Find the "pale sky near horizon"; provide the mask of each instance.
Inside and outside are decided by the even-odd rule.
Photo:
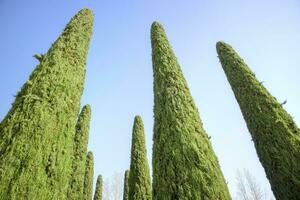
[[[300,124],[300,81],[299,77],[300,71],[300,2],[296,0],[279,1],[281,0],[250,1],[226,0],[157,1],[101,1],[93,0],[61,1],[57,0],[45,1],[30,0],[26,1],[0,0],[0,90],[1,94],[0,121],[7,114],[15,95],[38,63],[31,55],[38,53],[45,53],[62,31],[72,16],[81,9],[86,7],[91,9],[95,14],[94,32],[89,51],[85,87],[81,105],[89,103],[92,107],[92,114],[89,149],[93,151],[95,160],[95,180],[98,173],[110,178],[115,171],[122,173],[129,168],[132,126],[134,117],[137,113],[142,116],[145,126],[148,156],[150,168],[151,162],[153,119],[153,87],[150,38],[150,27],[152,22],[156,20],[162,24],[180,64],[198,109],[206,131],[211,137],[212,143],[233,198],[236,194],[236,175],[237,169],[247,168],[262,187],[270,193],[270,187],[262,167],[258,159],[249,133],[237,103],[217,57],[215,46],[217,41],[222,40],[232,45],[270,92],[280,102],[287,101],[284,107],[294,118],[298,125]]]

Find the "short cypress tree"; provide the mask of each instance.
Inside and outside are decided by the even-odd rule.
[[[93,16],[91,11],[87,9],[83,9],[73,17],[61,35],[51,47],[45,55],[35,56],[40,62],[29,78],[18,93],[12,107],[0,125],[0,199],[66,199],[71,168],[72,147],[77,116],[80,108],[80,101],[83,90],[83,86],[85,75],[85,66],[89,43],[92,32]]]
[[[82,109],[77,121],[74,141],[73,150],[73,154],[72,169],[70,183],[68,193],[68,199],[82,199],[83,197],[83,189],[84,183],[85,169],[87,150],[89,131],[89,127],[91,115],[91,110],[90,105],[85,105]]]
[[[203,128],[197,109],[189,91],[187,84],[179,65],[165,34],[163,27],[159,23],[153,22],[151,30],[152,56],[154,79],[154,115],[153,160],[153,199],[158,200],[166,199],[171,200],[178,200],[191,199],[204,200],[210,199],[229,200],[230,196],[216,156],[215,155],[208,137]]]
[[[102,200],[102,192],[103,182],[102,177],[100,174],[97,179],[95,192],[94,196],[94,200]]]
[[[244,62],[242,58],[233,50],[231,46],[223,42],[217,42],[217,50],[220,61],[239,105],[255,145],[258,156],[264,168],[271,185],[273,191],[276,198],[282,200],[295,200],[300,198],[300,131],[297,127],[292,118],[277,101],[256,78],[255,76]]]
[[[132,135],[131,158],[130,169],[130,174],[128,184],[129,182],[129,200],[148,200],[152,199],[151,196],[151,187],[149,167],[147,157],[146,146],[145,141],[144,126],[142,120],[140,116],[136,116],[134,120],[133,130]]]
[[[84,185],[83,194],[84,192],[84,200],[92,200],[93,184],[94,166],[93,155],[91,151],[89,151],[86,157],[86,166],[85,170]]]
[[[123,196],[123,200],[129,200],[129,179],[130,171],[128,170],[126,170],[124,176],[124,181]]]

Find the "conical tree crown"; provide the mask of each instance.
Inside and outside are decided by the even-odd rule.
[[[133,131],[132,136],[131,159],[130,169],[129,184],[129,200],[148,200],[152,199],[151,196],[151,187],[149,167],[147,157],[146,146],[145,141],[144,126],[142,120],[140,116],[136,116],[134,120]]]
[[[77,117],[80,107],[80,103],[85,75],[85,66],[89,43],[92,32],[93,16],[91,11],[87,9],[83,9],[73,17],[61,35],[44,56],[36,56],[40,62],[20,91],[17,95],[11,109],[0,125],[0,199],[66,199],[71,166],[72,147],[74,135],[74,129]]]
[[[94,200],[102,200],[102,192],[103,182],[102,177],[100,174],[97,179],[96,186],[96,188],[94,196]]]
[[[124,176],[124,181],[123,196],[123,200],[129,200],[129,177],[130,173],[129,170],[126,170]]]
[[[166,199],[195,199],[199,200],[214,199],[225,200],[230,199],[229,193],[217,160],[207,135],[203,128],[197,109],[189,91],[188,87],[176,58],[166,37],[163,27],[159,23],[153,22],[151,30],[152,54],[154,81],[154,115],[155,119],[154,123],[153,152],[153,199],[157,200]]]
[[[94,166],[93,155],[91,151],[89,151],[86,157],[86,166],[85,171],[84,184],[84,188],[83,192],[84,194],[84,200],[92,200],[93,184]]]
[[[217,42],[217,50],[221,64],[237,100],[255,145],[257,153],[269,180],[273,191],[276,198],[284,200],[293,199],[299,199],[300,195],[300,131],[297,127],[292,118],[283,108],[281,104],[266,90],[262,83],[257,80],[255,76],[244,62],[242,58],[233,50],[231,46],[223,42]]]
[[[73,154],[72,169],[70,183],[68,193],[68,199],[82,199],[83,197],[83,189],[84,183],[85,169],[87,150],[89,131],[89,127],[91,115],[91,110],[90,105],[85,105],[82,109],[77,121],[74,141],[73,150]]]

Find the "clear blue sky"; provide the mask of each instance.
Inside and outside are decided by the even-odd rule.
[[[205,0],[183,1],[166,0],[162,1],[107,1],[91,0],[63,1],[59,0],[33,1],[0,0],[0,90],[1,94],[0,119],[4,117],[9,109],[16,93],[27,79],[37,63],[32,54],[45,53],[61,32],[72,16],[83,7],[90,8],[95,13],[94,33],[89,52],[85,87],[82,104],[90,103],[92,107],[92,116],[89,149],[93,151],[95,158],[95,175],[102,174],[106,177],[110,177],[116,171],[123,173],[129,166],[131,134],[133,119],[136,114],[141,115],[145,125],[148,155],[150,166],[151,160],[153,117],[153,88],[150,37],[150,26],[154,19],[162,23],[180,63],[208,134],[212,137],[212,143],[233,196],[236,194],[235,179],[237,169],[248,168],[262,185],[269,190],[269,186],[238,106],[217,57],[215,43],[222,40],[232,45],[245,60],[271,93],[280,101],[288,100],[284,106],[300,125],[300,80],[299,76],[300,72],[300,2],[296,0],[253,0],[249,1],[227,0]]]

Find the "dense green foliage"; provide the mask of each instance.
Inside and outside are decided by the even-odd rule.
[[[131,158],[130,169],[130,174],[128,184],[129,182],[129,200],[151,200],[151,185],[149,167],[147,158],[147,154],[145,140],[144,126],[142,120],[140,116],[136,116],[134,120],[133,130],[132,135]]]
[[[124,176],[124,181],[123,196],[123,200],[129,200],[129,177],[130,173],[129,170],[126,170]]]
[[[94,196],[94,200],[102,200],[102,192],[103,182],[102,177],[100,174],[97,179],[95,192]]]
[[[82,109],[77,121],[74,141],[73,150],[73,154],[72,169],[70,183],[68,193],[68,199],[82,199],[83,197],[83,188],[84,184],[85,170],[87,150],[89,131],[90,120],[91,114],[91,109],[89,105],[85,105]]]
[[[38,57],[40,62],[27,81],[18,93],[10,111],[0,124],[0,199],[28,199],[33,200],[66,199],[71,169],[72,150],[76,122],[80,107],[80,103],[85,75],[85,70],[86,58],[90,39],[92,32],[93,16],[90,10],[83,9],[73,17],[61,35],[51,47],[46,54]]]
[[[85,172],[84,178],[83,197],[84,200],[91,200],[93,195],[93,186],[94,168],[94,160],[93,153],[90,151],[89,151],[86,157]]]
[[[154,79],[154,115],[155,119],[154,123],[153,152],[153,199],[158,200],[182,200],[186,199],[209,200],[225,200],[230,199],[229,192],[215,155],[208,137],[203,128],[197,109],[191,96],[188,87],[176,58],[167,39],[162,26],[158,22],[153,22],[151,30],[152,56]]]
[[[228,44],[221,42],[217,42],[217,50],[220,61],[237,100],[255,145],[257,153],[269,180],[273,191],[276,198],[280,200],[295,200],[300,198],[300,131],[297,127],[292,118],[283,108],[281,104],[266,90],[262,83],[257,80],[255,76],[244,62],[234,50]]]
[[[94,166],[93,155],[91,151],[89,151],[86,157],[86,166],[85,171],[84,184],[84,188],[83,190],[84,198],[82,199],[87,200],[91,200],[92,198],[93,184]]]

